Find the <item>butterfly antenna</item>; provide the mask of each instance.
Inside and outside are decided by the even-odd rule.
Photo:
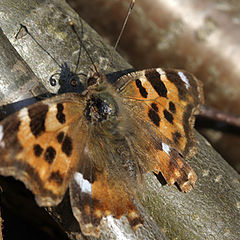
[[[117,47],[122,36],[123,32],[125,28],[129,17],[131,13],[135,3],[135,0],[132,0],[129,6],[128,11],[123,24],[121,30],[121,31],[115,44],[114,49],[115,51]]]
[[[81,45],[82,41],[80,41],[80,47],[78,55],[78,59],[77,60],[75,69],[74,73],[76,73],[79,65],[80,61],[82,46],[83,45],[82,43]],[[73,25],[73,23],[70,19],[69,23],[72,28],[74,32],[77,36],[78,39],[80,39],[80,38],[77,33]],[[83,26],[82,21],[80,21],[81,23],[81,34],[83,37]]]
[[[83,48],[85,51],[93,66],[95,71],[98,73],[98,70],[94,63],[94,62],[88,51],[83,43],[81,38],[79,36],[76,30],[73,22],[71,20],[69,23],[77,37],[79,42],[80,42],[80,46],[83,47]],[[83,34],[83,25],[81,20],[81,31]],[[79,53],[77,64],[78,66],[80,59],[80,55]]]
[[[47,53],[47,54],[59,67],[60,69],[61,67],[61,66],[51,54],[44,48],[43,47],[35,38],[28,30],[26,26],[22,24],[20,24],[21,27],[18,33],[20,32],[22,28],[25,30],[25,31],[32,39],[43,51]]]

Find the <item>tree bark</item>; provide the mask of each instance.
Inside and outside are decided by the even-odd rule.
[[[13,55],[2,54],[5,48],[3,44],[6,40],[0,41],[1,61],[6,64],[1,65],[1,98],[5,104],[39,94],[46,93],[46,89],[50,92],[57,93],[61,87],[60,85],[52,86],[49,81],[52,74],[60,71],[59,67],[33,40],[29,35],[18,35],[18,39],[14,38],[20,29],[20,23],[26,26],[30,32],[38,41],[56,60],[60,64],[66,62],[71,69],[75,69],[79,49],[82,49],[78,72],[87,74],[92,66],[89,57],[82,48],[81,44],[84,44],[93,60],[105,74],[113,73],[131,68],[131,66],[110,47],[106,45],[99,35],[82,20],[76,14],[64,1],[32,1],[2,0],[0,4],[1,27],[4,33],[0,32],[1,40],[5,34],[14,48],[20,54],[24,75],[20,70],[20,75],[12,75],[16,60],[12,60],[12,65],[7,64],[8,59],[15,59]],[[146,175],[146,185],[143,192],[139,193],[138,205],[144,218],[144,226],[138,230],[136,234],[132,233],[125,218],[112,222],[105,219],[102,223],[102,232],[101,239],[148,239],[238,239],[240,235],[240,177],[208,143],[203,137],[196,133],[196,137],[199,153],[189,161],[198,175],[198,179],[195,189],[186,194],[179,191],[176,187],[162,186],[156,177],[151,173]],[[83,239],[78,225],[72,214],[67,193],[63,201],[59,206],[47,209],[54,219],[61,226],[71,239]],[[82,40],[80,44],[74,32],[69,25],[69,18],[73,21]],[[13,79],[6,83],[5,79]],[[91,11],[99,11],[97,8]],[[94,239],[90,237],[86,239]]]

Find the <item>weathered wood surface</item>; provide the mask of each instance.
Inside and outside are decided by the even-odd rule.
[[[131,68],[117,53],[113,52],[95,32],[83,22],[83,34],[81,34],[81,24],[78,17],[64,1],[32,1],[2,0],[0,4],[0,27],[2,28],[0,46],[1,71],[0,78],[0,96],[4,104],[33,96],[32,92],[39,94],[46,91],[57,92],[60,86],[52,87],[49,82],[51,74],[61,71],[54,61],[27,35],[21,37],[17,39],[15,37],[20,27],[20,23],[26,25],[28,29],[48,52],[61,64],[66,62],[71,69],[75,69],[80,42],[68,24],[69,18],[75,23],[85,46],[93,59],[105,73],[110,73]],[[126,218],[114,223],[107,221],[103,222],[101,239],[116,239],[120,236],[124,239],[238,239],[240,235],[240,177],[202,137],[196,133],[199,152],[195,158],[188,160],[199,176],[195,189],[189,193],[185,194],[179,191],[176,187],[162,186],[153,174],[147,174],[146,179],[146,185],[143,192],[139,193],[139,206],[144,217],[145,225],[134,235],[126,222]],[[48,209],[55,219],[68,234],[70,239],[82,239],[81,234],[77,223],[72,216],[67,194],[65,200],[56,208]],[[83,48],[78,72],[87,73],[92,65]],[[4,52],[6,44],[11,48],[3,32],[21,57],[9,54],[15,49]],[[13,71],[17,61],[21,61],[21,67],[14,76]],[[99,11],[102,9],[92,9],[92,11]],[[31,91],[37,87],[37,91]]]

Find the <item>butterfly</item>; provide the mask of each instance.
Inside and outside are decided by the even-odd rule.
[[[193,136],[194,115],[199,112],[199,107],[203,101],[202,84],[192,75],[184,71],[155,68],[130,73],[122,76],[111,85],[105,75],[98,71],[91,71],[86,79],[85,90],[81,93],[65,93],[44,100],[24,108],[6,118],[0,122],[0,174],[6,176],[12,176],[24,182],[27,188],[32,191],[39,206],[54,206],[60,203],[68,187],[69,189],[71,206],[75,217],[79,223],[83,235],[100,236],[100,223],[102,218],[111,215],[118,219],[125,214],[134,230],[143,224],[143,218],[133,202],[137,187],[141,183],[143,174],[149,172],[161,173],[170,186],[176,182],[182,191],[187,192],[191,190],[195,183],[197,178],[196,174],[184,159],[191,157],[197,152]]]

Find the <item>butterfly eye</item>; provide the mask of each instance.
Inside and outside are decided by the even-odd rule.
[[[77,80],[75,79],[71,79],[70,84],[74,87],[78,86],[77,85]]]

